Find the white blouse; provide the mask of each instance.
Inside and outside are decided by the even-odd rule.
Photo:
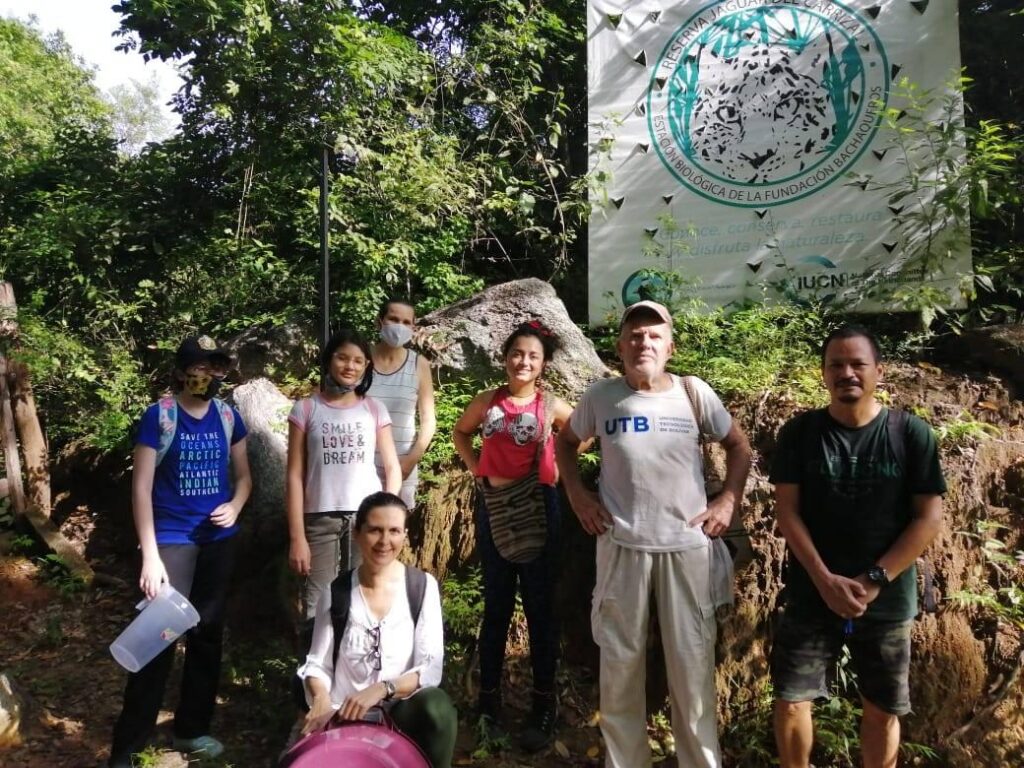
[[[404,569],[394,591],[394,600],[388,613],[379,620],[369,610],[360,588],[357,573],[353,573],[349,619],[339,648],[337,669],[333,662],[334,631],[330,613],[331,603],[331,589],[325,589],[318,601],[311,646],[305,663],[300,666],[297,674],[303,679],[314,677],[321,679],[329,687],[332,706],[336,709],[351,695],[383,680],[393,680],[409,672],[419,672],[420,688],[438,686],[442,676],[444,648],[442,615],[439,588],[435,578],[429,574],[418,624],[414,624],[408,600]],[[381,669],[375,669],[378,650]]]

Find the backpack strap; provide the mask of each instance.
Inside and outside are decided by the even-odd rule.
[[[341,640],[348,622],[351,600],[351,594],[352,580],[356,569],[350,569],[336,577],[331,584],[331,603],[330,614],[333,631],[333,648],[332,663],[336,667]]]
[[[173,442],[177,425],[177,399],[171,395],[158,400],[158,425],[160,430],[159,441],[159,446],[157,450],[156,461],[157,466],[163,461]]]
[[[698,428],[700,441],[704,442],[706,438],[706,434],[703,428],[703,411],[701,401],[696,391],[695,377],[691,375],[687,375],[680,378],[682,384],[691,406]]]
[[[906,445],[906,432],[909,419],[906,411],[889,408],[887,415],[887,435],[890,447],[901,470],[905,477],[906,471],[906,460],[907,456]]]
[[[406,565],[406,591],[414,626],[418,625],[426,590],[427,582],[426,573],[420,569],[414,566]]]
[[[331,584],[331,620],[334,633],[332,663],[336,666],[342,637],[347,626],[351,602],[351,587],[355,572],[355,568],[338,576]],[[418,625],[426,590],[427,580],[425,572],[411,565],[405,565],[405,579],[406,593],[414,626]]]
[[[158,422],[160,433],[156,459],[157,466],[162,462],[171,447],[176,432],[178,417],[178,404],[176,398],[171,395],[158,400]],[[217,410],[227,442],[229,457],[235,422],[235,417],[231,406],[222,400],[213,399],[213,405]]]
[[[214,398],[213,403],[217,409],[225,436],[227,440],[229,455],[230,452],[235,422],[234,412],[230,405],[222,400]]]

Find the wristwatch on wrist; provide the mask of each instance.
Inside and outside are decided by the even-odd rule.
[[[876,564],[867,570],[866,575],[869,581],[880,586],[885,586],[889,584],[890,580],[887,572],[885,568]]]
[[[385,689],[385,693],[384,700],[389,702],[395,696],[397,688],[394,682],[389,680],[382,681]]]

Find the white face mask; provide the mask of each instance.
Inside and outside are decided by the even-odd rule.
[[[407,325],[392,323],[382,324],[380,331],[380,339],[387,345],[396,348],[402,348],[412,340],[412,329]]]

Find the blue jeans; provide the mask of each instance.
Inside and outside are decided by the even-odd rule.
[[[475,512],[476,536],[483,577],[484,593],[484,614],[479,638],[481,683],[482,690],[491,691],[500,688],[506,645],[515,603],[517,584],[521,594],[529,635],[534,689],[544,692],[553,692],[559,651],[559,636],[555,610],[555,594],[557,581],[561,519],[557,492],[554,487],[544,487],[546,513],[547,539],[543,552],[534,560],[524,564],[511,563],[500,555],[491,536],[489,519],[483,494],[477,493]]]

